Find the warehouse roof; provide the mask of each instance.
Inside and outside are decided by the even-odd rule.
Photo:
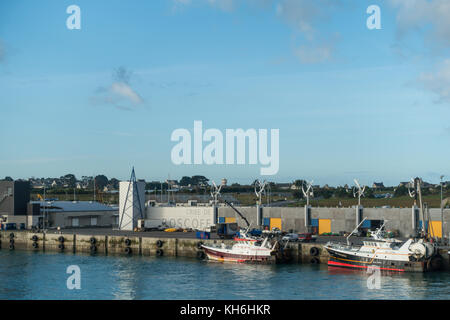
[[[90,211],[88,212],[95,211],[116,211],[119,209],[116,207],[112,207],[98,202],[90,201],[35,201],[31,201],[31,203],[38,203],[41,207],[41,211],[45,207],[48,212],[79,212]]]

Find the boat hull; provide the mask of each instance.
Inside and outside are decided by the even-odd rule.
[[[210,247],[203,246],[204,251],[208,259],[213,261],[226,262],[245,263],[266,264],[270,264],[275,263],[275,256],[268,254],[253,254],[255,255],[247,254],[240,254],[225,252],[221,250]]]
[[[330,256],[328,262],[328,266],[365,270],[369,268],[378,267],[381,271],[396,272],[419,272],[432,271],[429,260],[419,261],[404,261],[384,259],[372,259],[352,254],[346,254],[341,252],[337,252],[327,247]]]

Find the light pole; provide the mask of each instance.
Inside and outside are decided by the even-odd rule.
[[[43,233],[45,229],[45,225],[46,211],[46,189],[44,186],[44,198],[43,200],[44,204],[43,202],[44,208],[42,225],[42,229]]]
[[[440,204],[441,212],[441,240],[443,241],[444,232],[444,228],[443,211],[443,181],[444,175],[441,175],[440,177],[441,197],[440,196],[441,200]]]

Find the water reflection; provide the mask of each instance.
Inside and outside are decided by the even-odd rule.
[[[448,273],[413,273],[382,271],[380,274],[380,279],[381,289],[369,289],[367,285],[367,280],[372,274],[367,272],[367,270],[362,270],[342,268],[328,266],[328,273],[337,278],[336,281],[350,281],[359,279],[361,286],[361,290],[358,299],[447,299],[449,296],[449,288],[447,283],[449,279]],[[437,292],[437,290],[442,291],[434,297],[427,295],[430,291]],[[439,290],[439,287],[443,288],[445,290]]]
[[[2,251],[0,255],[0,299],[197,299],[382,299],[450,299],[449,273],[381,273],[381,289],[368,289],[367,280],[370,275],[364,271],[332,267],[323,264],[319,265],[260,265],[208,262],[190,259],[163,257],[134,257],[47,253],[16,252]],[[71,263],[81,268],[82,290],[68,290],[66,286],[67,275],[66,270]]]
[[[270,294],[273,280],[276,275],[276,266],[272,265],[256,264],[222,263],[220,262],[204,262],[205,266],[208,271],[208,278],[216,279],[219,275],[223,280],[219,282],[215,281],[211,281],[208,283],[214,283],[214,290],[208,290],[213,294],[227,289],[233,298],[234,299],[258,299],[259,295],[263,292]],[[250,286],[253,290],[249,290]]]

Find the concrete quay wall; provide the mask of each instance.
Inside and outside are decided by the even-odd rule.
[[[176,238],[165,238],[130,236],[92,235],[64,234],[47,234],[24,231],[0,231],[0,250],[18,250],[52,252],[81,253],[116,255],[168,256],[175,257],[184,257],[202,259],[206,258],[203,251],[199,245],[203,243],[207,244],[218,243],[232,244],[234,240],[208,240]],[[297,263],[326,264],[329,256],[322,243],[290,243],[286,246],[279,244],[283,249],[279,251],[277,258],[279,262]],[[450,265],[448,249],[439,251],[443,258],[444,270],[450,270]]]

